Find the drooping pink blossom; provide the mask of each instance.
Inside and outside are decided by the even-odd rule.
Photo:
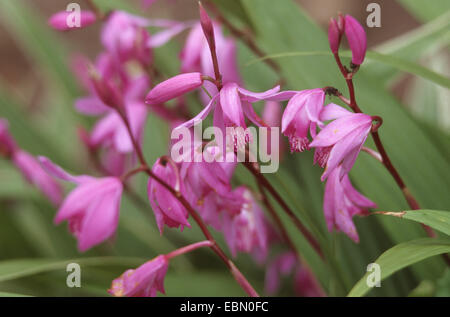
[[[323,89],[317,88],[315,89],[301,91],[296,94],[289,101],[282,117],[282,133],[289,138],[291,148],[291,152],[302,152],[309,149],[310,143],[308,136],[308,132],[313,138],[316,136],[316,128],[323,125],[320,119],[320,114],[323,108],[325,96]]]
[[[3,156],[10,160],[17,168],[28,182],[36,186],[44,195],[48,197],[51,202],[56,205],[60,204],[62,197],[62,187],[46,173],[42,168],[36,158],[29,153],[19,148],[14,139],[9,132],[7,120],[0,118],[0,157]]]
[[[185,186],[187,198],[191,204],[199,212],[206,224],[213,226],[217,230],[221,230],[223,221],[223,213],[232,214],[236,214],[240,212],[241,206],[245,201],[233,192],[230,181],[233,171],[237,163],[233,162],[219,162],[207,159],[210,161],[200,160],[187,160],[181,163],[180,176]],[[215,146],[205,148],[203,152],[210,157],[221,155],[219,148]],[[203,155],[200,151],[193,155]],[[190,153],[186,153],[187,157],[192,155]],[[227,153],[227,155],[234,155],[234,153]]]
[[[49,18],[48,22],[51,27],[57,30],[62,31],[66,31],[74,29],[86,27],[86,26],[90,25],[96,21],[96,15],[91,11],[84,10],[80,11],[79,20],[78,19],[76,12],[66,11],[62,11],[54,14]]]
[[[120,204],[123,188],[121,180],[117,177],[111,177],[95,178],[87,175],[73,176],[68,173],[45,157],[39,157],[40,163],[47,172],[54,177],[62,180],[71,182],[76,184],[77,186],[65,199],[58,211],[54,221],[57,225],[64,220],[68,221],[70,230],[78,240],[78,247],[80,251],[84,251],[96,245],[113,236],[118,225]]]
[[[145,28],[149,25],[149,21],[142,17],[137,16],[121,11],[115,11],[109,15],[109,17],[103,27],[101,35],[101,41],[103,45],[112,56],[118,61],[122,63],[134,59],[145,65],[151,64],[152,59],[152,50],[147,44],[151,36]]]
[[[234,130],[234,146],[238,149],[238,145],[248,143],[251,137],[245,129],[247,128],[245,118],[247,118],[258,126],[267,126],[261,118],[256,113],[253,108],[252,103],[262,100],[279,101],[287,100],[293,96],[296,92],[290,91],[279,92],[280,88],[279,86],[261,93],[257,93],[246,90],[235,83],[226,83],[223,87],[220,92],[214,95],[206,107],[195,117],[185,122],[177,128],[186,127],[188,128],[205,119],[210,112],[214,109],[214,126],[222,130],[224,136],[227,135],[226,127],[232,127],[234,128],[239,127],[243,129]]]
[[[155,297],[158,291],[161,293],[165,294],[164,283],[164,279],[168,269],[169,261],[165,255],[160,255],[155,258],[145,263],[138,268],[125,271],[122,275],[113,281],[111,287],[108,291],[111,295],[121,297]]]
[[[367,41],[366,34],[362,26],[356,19],[349,15],[345,15],[345,24],[344,28],[346,37],[350,47],[352,54],[352,64],[356,65],[360,65],[364,60],[366,52],[367,45]]]
[[[167,80],[160,83],[153,88],[148,94],[145,101],[148,104],[153,105],[160,104],[180,96],[188,92],[198,88],[203,84],[203,79],[201,74],[197,72],[193,73],[186,73],[175,76]]]
[[[234,190],[235,195],[244,201],[240,211],[237,215],[232,215],[225,213],[223,219],[223,232],[227,243],[233,256],[236,256],[238,252],[251,253],[255,258],[257,260],[261,262],[266,258],[269,244],[269,234],[268,223],[260,206],[259,206],[249,190],[246,187],[242,186]]]
[[[11,159],[13,163],[21,172],[27,181],[34,185],[43,193],[47,196],[54,205],[59,205],[62,200],[62,187],[44,171],[35,157],[23,150],[18,149],[13,152]]]
[[[136,60],[147,66],[152,62],[152,48],[161,46],[168,42],[172,38],[190,26],[190,23],[186,23],[161,19],[148,19],[144,17],[133,15],[123,11],[114,11],[109,16],[102,30],[101,39],[103,45],[109,53],[113,55],[116,61],[122,63],[131,60]],[[145,29],[152,26],[162,28],[162,30],[152,35]]]
[[[163,233],[164,225],[173,228],[179,228],[183,230],[185,226],[190,227],[188,220],[188,212],[178,199],[156,180],[151,177],[148,182],[148,198],[154,212],[158,228],[161,234]],[[177,170],[176,171],[170,163],[162,162],[159,158],[152,167],[152,172],[171,186],[182,193],[183,196],[186,196],[183,182],[181,182]]]
[[[360,151],[372,127],[372,120],[371,116],[361,113],[353,113],[333,104],[329,104],[321,115],[322,119],[338,118],[325,126],[314,138],[309,147],[316,147],[315,162],[326,169],[320,179],[325,180],[328,176],[338,165],[342,163],[342,175],[349,172],[353,166]]]
[[[332,170],[327,180],[325,187],[324,201],[323,205],[325,218],[329,232],[333,232],[333,228],[346,234],[355,242],[359,242],[359,237],[352,219],[354,215],[367,215],[367,208],[376,208],[377,205],[361,194],[353,187],[347,174],[341,175],[342,166],[338,166]]]

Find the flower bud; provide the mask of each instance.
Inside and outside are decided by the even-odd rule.
[[[145,101],[147,104],[151,105],[163,103],[169,100],[173,99],[182,95],[201,86],[203,83],[202,75],[197,72],[193,73],[187,73],[178,75],[160,83],[153,88],[148,94]]]
[[[215,43],[214,30],[213,25],[211,19],[204,8],[203,7],[201,3],[199,2],[200,23],[201,23],[202,28],[211,50],[215,49]]]
[[[96,20],[96,16],[94,12],[88,11],[81,11],[80,14],[79,19],[76,17],[74,12],[64,11],[53,14],[48,21],[48,24],[53,28],[60,31],[67,31],[72,29],[85,27],[95,22]]]
[[[345,15],[345,34],[347,38],[352,54],[352,65],[358,66],[362,63],[365,57],[367,45],[366,33],[365,33],[364,29],[358,21],[350,15]]]

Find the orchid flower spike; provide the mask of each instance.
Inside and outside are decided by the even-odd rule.
[[[152,178],[150,178],[148,182],[148,196],[150,204],[154,212],[158,228],[161,234],[163,233],[164,225],[174,228],[179,228],[183,230],[185,226],[190,227],[188,220],[188,212],[185,207],[181,204],[179,200],[162,185],[157,181]],[[168,184],[180,192],[185,196],[184,184],[180,180],[179,170],[174,168],[171,164],[162,161],[162,159],[158,159],[152,167],[152,172],[163,180]]]
[[[334,227],[337,231],[341,231],[348,235],[354,242],[359,243],[359,238],[355,226],[352,220],[353,215],[368,215],[368,208],[376,208],[376,204],[361,194],[353,187],[347,174],[341,175],[341,165],[333,170],[329,177],[325,186],[324,202],[323,205],[325,218],[329,232],[332,232]]]
[[[68,31],[73,29],[82,28],[92,24],[96,21],[96,16],[94,12],[90,11],[80,11],[79,20],[77,16],[73,12],[65,11],[60,12],[56,13],[49,18],[48,23],[51,27],[57,30],[62,31]]]
[[[317,126],[321,127],[323,125],[320,119],[320,114],[323,108],[325,97],[325,92],[320,87],[315,89],[301,91],[296,94],[289,101],[282,117],[282,133],[289,138],[291,148],[291,152],[302,152],[309,149],[309,143],[308,132],[314,138],[316,135]]]
[[[111,287],[108,291],[111,295],[119,297],[155,297],[158,291],[163,294],[165,294],[164,284],[164,280],[169,264],[168,258],[164,255],[160,255],[135,269],[130,269],[126,271],[119,277],[113,281]]]
[[[330,104],[324,108],[319,118],[324,121],[336,119],[325,126],[314,138],[309,147],[316,147],[314,162],[325,168],[325,170],[321,177],[323,182],[337,166],[342,163],[341,176],[349,172],[353,166],[360,151],[372,127],[372,120],[371,116],[361,113],[353,113],[335,104]]]
[[[69,224],[69,229],[78,240],[78,249],[83,252],[111,237],[115,233],[119,219],[119,212],[123,186],[121,180],[117,177],[113,177],[95,178],[87,175],[73,176],[68,173],[45,157],[38,157],[43,168],[52,176],[59,179],[77,184],[77,186],[66,198],[59,209],[54,220],[57,225],[61,222],[67,220]]]
[[[344,28],[346,37],[350,47],[352,54],[352,64],[356,67],[360,65],[364,60],[366,52],[367,45],[367,41],[366,34],[362,26],[356,19],[349,15],[345,15],[345,24]]]

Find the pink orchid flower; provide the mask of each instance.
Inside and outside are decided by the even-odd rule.
[[[192,24],[160,19],[149,19],[121,11],[114,11],[109,17],[102,30],[101,39],[102,43],[107,50],[114,56],[116,60],[122,63],[133,59],[138,61],[145,65],[149,65],[152,61],[152,48],[162,46],[175,36],[190,26]],[[163,28],[163,30],[151,36],[146,29],[151,26],[156,27]]]
[[[60,12],[56,13],[49,18],[48,23],[51,27],[57,30],[62,31],[66,31],[74,29],[82,28],[92,24],[96,21],[96,16],[94,12],[88,11],[81,11],[80,14],[79,21],[76,21],[76,16],[73,12],[65,11]],[[76,22],[79,22],[79,25],[76,25]]]
[[[184,206],[179,201],[176,197],[154,179],[150,178],[148,182],[148,196],[150,204],[154,212],[158,228],[161,234],[163,233],[164,225],[173,228],[179,228],[183,230],[185,226],[190,227],[188,220],[188,212]],[[180,191],[185,198],[186,196],[184,185],[181,181],[177,171],[169,163],[163,164],[159,158],[152,167],[152,172],[166,182],[167,184]]]
[[[191,204],[196,208],[206,223],[212,226],[217,230],[221,230],[222,226],[222,213],[226,212],[230,214],[235,214],[240,212],[241,204],[245,202],[233,193],[230,181],[233,171],[237,163],[231,162],[220,162],[215,161],[207,162],[203,160],[188,160],[190,161],[181,163],[180,174],[186,189],[186,195]],[[218,146],[204,148],[204,153],[212,158],[217,155],[221,155]],[[226,153],[230,161],[230,156],[234,157],[234,153]],[[185,155],[191,155],[189,152]],[[202,152],[198,152],[200,156]]]
[[[296,92],[290,91],[279,92],[280,87],[278,86],[264,92],[258,93],[249,91],[239,86],[235,83],[228,83],[223,86],[220,92],[214,95],[206,107],[196,116],[177,127],[178,128],[184,127],[188,128],[205,119],[210,112],[214,109],[214,118],[213,120],[214,126],[222,130],[224,136],[227,135],[226,127],[241,127],[242,129],[234,131],[235,135],[233,135],[235,148],[240,144],[245,144],[250,141],[251,136],[247,134],[245,118],[247,118],[257,126],[263,126],[267,127],[267,125],[256,113],[253,108],[252,103],[263,100],[270,101],[282,101],[291,98]]]
[[[321,114],[321,119],[324,120],[336,119],[325,126],[314,138],[309,147],[316,147],[315,162],[321,166],[326,168],[321,178],[323,182],[328,176],[338,165],[342,163],[341,176],[351,170],[362,147],[367,138],[372,126],[372,120],[371,116],[361,113],[353,113],[335,104],[330,104],[326,106]]]
[[[22,174],[28,182],[34,185],[43,193],[47,196],[54,205],[60,205],[62,198],[62,187],[45,172],[35,157],[23,150],[19,149],[14,151],[11,159],[15,166],[20,170]]]
[[[96,178],[84,175],[78,176],[72,176],[56,165],[47,158],[43,157],[39,157],[40,162],[44,169],[51,175],[56,178],[77,184],[77,186],[65,199],[58,211],[54,221],[57,225],[64,220],[68,221],[70,230],[78,240],[78,249],[83,252],[111,237],[115,232],[118,225],[120,204],[123,188],[121,180],[117,177],[112,177]]]
[[[0,156],[3,156],[11,160],[28,182],[34,185],[55,205],[59,205],[62,200],[62,187],[50,177],[42,168],[36,158],[27,152],[19,148],[13,138],[9,133],[7,120],[0,118]]]
[[[322,111],[325,97],[324,91],[320,87],[315,89],[300,91],[291,98],[288,103],[282,117],[282,133],[289,138],[291,148],[291,152],[302,152],[309,149],[309,145],[308,132],[314,138],[316,135],[317,126],[322,126],[322,123],[320,119],[320,112]]]
[[[359,242],[359,237],[352,219],[353,215],[367,215],[367,208],[376,208],[377,205],[361,194],[353,187],[347,174],[341,175],[342,166],[339,166],[330,173],[325,186],[324,203],[324,214],[328,229],[331,233],[334,227],[337,231],[341,231],[348,235],[351,239],[357,243]]]
[[[257,261],[262,262],[267,256],[269,241],[269,234],[268,223],[261,208],[257,203],[249,190],[246,187],[242,186],[234,190],[235,195],[241,200],[245,200],[238,215],[233,215],[224,212],[223,223],[223,232],[227,243],[234,258],[238,252],[252,253]]]
[[[121,297],[155,297],[158,291],[163,294],[165,294],[164,283],[164,279],[167,272],[169,261],[165,255],[160,255],[155,258],[147,262],[136,269],[131,269],[126,271],[119,277],[113,281],[111,287],[108,291],[111,295]]]

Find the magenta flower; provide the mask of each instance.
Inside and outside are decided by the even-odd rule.
[[[112,56],[119,62],[125,62],[132,59],[137,60],[144,65],[148,65],[152,59],[152,53],[151,49],[147,44],[150,38],[150,35],[145,28],[150,25],[147,19],[124,12],[120,11],[114,11],[108,18],[107,22],[104,24],[101,35],[101,41],[103,45]]]
[[[101,145],[105,147],[112,146],[119,153],[129,153],[133,152],[133,145],[125,125],[121,117],[116,112],[112,111],[97,122],[91,134],[91,145],[95,147]],[[147,117],[148,111],[144,104],[138,102],[126,103],[127,116],[134,136],[139,143],[141,143]]]
[[[360,151],[372,127],[372,118],[368,115],[360,113],[352,113],[334,104],[325,107],[326,112],[320,116],[325,119],[329,116],[337,119],[326,125],[314,138],[309,147],[316,147],[315,162],[321,166],[326,168],[321,178],[323,182],[328,176],[338,165],[342,163],[342,175],[348,173],[353,166]]]
[[[198,211],[207,225],[213,226],[216,230],[221,230],[223,221],[221,216],[225,212],[235,214],[240,212],[241,206],[244,201],[234,194],[231,187],[230,180],[234,169],[237,163],[211,161],[210,163],[203,160],[198,161],[193,160],[181,163],[180,174],[186,189],[186,196],[189,201]],[[204,152],[212,158],[222,154],[218,147],[207,147]],[[234,153],[227,153],[227,155],[234,155]],[[189,152],[185,155],[191,155]]]
[[[88,11],[81,11],[79,21],[77,21],[76,15],[72,12],[64,11],[56,13],[49,18],[48,22],[51,27],[57,30],[62,31],[66,31],[78,28],[86,27],[86,26],[90,25],[96,21],[96,16],[94,12]]]
[[[366,34],[363,27],[361,25],[356,19],[349,15],[345,15],[345,34],[349,44],[352,54],[352,64],[356,65],[360,65],[364,60],[366,52],[367,45],[367,41]]]
[[[205,75],[214,77],[213,62],[212,64],[211,53],[200,23],[194,24],[194,26],[188,36],[184,47],[180,54],[182,72],[200,72]],[[223,83],[234,82],[240,84],[241,80],[237,63],[237,53],[235,41],[231,38],[224,37],[222,30],[219,24],[213,22],[214,31],[214,35],[219,68],[221,72]],[[214,86],[211,83],[211,87],[207,87],[208,90]]]
[[[58,205],[62,199],[62,187],[50,177],[42,168],[36,158],[27,152],[19,148],[8,130],[8,124],[7,120],[0,118],[0,155],[10,159],[28,182],[36,186],[53,204]]]
[[[179,228],[183,230],[185,226],[190,227],[187,219],[189,215],[187,210],[179,201],[176,197],[154,179],[150,178],[148,182],[148,196],[150,204],[154,212],[158,228],[161,234],[163,233],[164,225],[173,228]],[[153,173],[159,177],[176,190],[179,190],[183,196],[186,196],[184,185],[180,180],[178,173],[169,163],[164,164],[159,158],[155,163],[152,168]]]
[[[159,19],[154,20],[134,15],[121,11],[114,11],[109,17],[102,30],[101,39],[103,45],[109,53],[113,55],[116,60],[122,63],[131,60],[136,60],[145,65],[149,65],[152,60],[152,48],[161,46],[183,30],[190,26],[191,24]],[[164,29],[153,35],[149,34],[146,28],[151,26],[162,28]]]
[[[334,227],[337,231],[341,231],[348,235],[351,239],[357,243],[360,241],[354,224],[351,218],[355,215],[367,215],[367,208],[376,208],[376,204],[374,203],[354,189],[347,174],[341,175],[341,165],[331,172],[326,183],[324,198],[324,214],[328,229],[331,233]]]
[[[62,187],[45,172],[35,157],[24,151],[19,149],[14,151],[11,159],[15,166],[19,169],[26,180],[37,187],[43,193],[47,196],[54,205],[59,205],[62,200]]]
[[[187,73],[178,75],[160,83],[153,88],[148,94],[145,101],[147,104],[154,105],[160,104],[180,96],[188,92],[198,88],[203,84],[203,79],[201,73]]]
[[[160,255],[155,258],[147,262],[136,269],[131,269],[126,271],[119,277],[113,281],[111,287],[108,291],[111,295],[121,297],[123,296],[128,297],[155,297],[158,291],[161,293],[165,294],[164,285],[164,279],[167,272],[169,261],[165,255]]]
[[[224,136],[227,135],[226,131],[226,127],[241,127],[242,129],[234,131],[233,139],[235,149],[248,142],[252,136],[247,135],[245,117],[258,126],[267,126],[264,122],[255,112],[251,104],[261,100],[278,101],[282,101],[290,98],[296,93],[292,91],[279,92],[280,87],[278,86],[264,92],[258,93],[252,92],[240,87],[235,83],[228,83],[223,86],[220,92],[214,95],[206,107],[196,116],[176,128],[186,127],[188,128],[205,119],[210,112],[214,109],[214,126],[222,130]]]
[[[63,170],[48,159],[40,156],[39,160],[46,171],[51,175],[59,179],[77,184],[77,186],[66,198],[58,211],[54,221],[58,224],[66,219],[69,224],[69,229],[78,240],[78,247],[80,251],[85,251],[111,237],[115,232],[118,224],[120,203],[123,189],[122,181],[116,177],[112,177],[96,178],[84,175],[78,176],[72,176]]]
[[[238,252],[248,253],[252,253],[256,260],[263,261],[267,256],[269,241],[269,232],[267,220],[265,219],[263,211],[257,203],[249,190],[243,186],[233,190],[238,200],[244,200],[240,212],[236,215],[232,215],[228,213],[224,213],[223,218],[223,232],[227,243],[233,256],[236,256]]]
[[[282,133],[289,138],[289,140],[291,147],[291,152],[302,152],[309,149],[308,131],[314,139],[316,132],[317,126],[322,126],[320,115],[324,104],[325,94],[323,90],[319,88],[315,89],[301,91],[296,94],[289,101],[282,117]]]

